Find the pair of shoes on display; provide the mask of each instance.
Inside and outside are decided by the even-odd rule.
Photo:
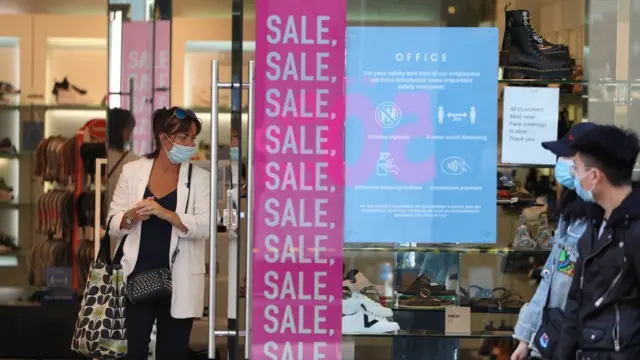
[[[514,205],[516,204],[521,205],[529,205],[537,203],[535,197],[525,189],[520,187],[507,176],[498,174],[497,197],[498,203],[504,202],[505,204]]]
[[[440,284],[434,281],[425,274],[419,276],[408,286],[404,289],[398,292],[410,298],[406,299],[400,299],[399,304],[404,307],[436,307],[451,306],[455,304],[456,290],[448,290],[444,284]]]
[[[13,188],[7,185],[7,184],[4,178],[0,178],[0,202],[9,202],[13,201],[14,196],[13,195]]]
[[[498,287],[490,289],[473,285],[465,289],[460,287],[460,291],[464,300],[461,299],[461,306],[472,306],[481,308],[494,309],[501,311],[505,309],[520,309],[525,303],[524,298],[520,295],[504,287]]]
[[[0,154],[12,156],[17,156],[17,150],[15,146],[12,143],[10,138],[5,138],[0,141]]]
[[[518,228],[512,246],[515,249],[529,250],[536,249],[549,250],[554,246],[552,241],[553,235],[548,223],[548,218],[547,214],[542,214],[540,217],[540,224],[537,238],[534,240],[531,235],[531,232],[526,224],[526,220],[524,215],[520,215]]]
[[[12,84],[8,82],[2,81],[0,81],[0,102],[3,103],[7,102],[6,95],[16,95],[20,94],[21,91],[18,89]]]
[[[0,254],[6,254],[10,252],[14,251],[18,249],[18,246],[15,245],[15,241],[12,237],[7,234],[3,233],[0,232]]]
[[[75,94],[83,95],[87,95],[87,90],[81,88],[77,86],[70,83],[67,77],[63,77],[63,81],[59,82],[56,81],[53,88],[52,93],[55,97],[57,103],[72,103],[75,99]]]
[[[570,57],[568,46],[550,43],[533,27],[529,10],[507,10],[512,3],[508,3],[505,7],[505,16],[506,22],[500,58],[500,64],[503,68],[503,79],[564,80],[571,80],[575,61]]]
[[[358,292],[352,291],[349,287],[343,286],[342,314],[342,334],[361,334],[384,333],[397,331],[400,329],[399,325],[395,322],[388,320],[393,314],[392,310],[385,307],[366,296]]]

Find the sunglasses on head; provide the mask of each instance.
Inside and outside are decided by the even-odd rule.
[[[196,114],[192,111],[179,108],[176,108],[173,112],[173,114],[169,117],[168,118],[164,125],[166,126],[174,117],[180,120],[182,120],[186,118],[187,117],[191,117],[197,119],[197,118]],[[165,108],[164,110],[170,110]]]

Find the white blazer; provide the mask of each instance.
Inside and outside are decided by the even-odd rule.
[[[188,163],[182,163],[179,172],[176,213],[188,230],[186,233],[173,226],[169,257],[178,245],[179,251],[172,270],[173,289],[172,293],[171,314],[173,318],[198,318],[202,316],[204,307],[205,271],[205,262],[206,242],[210,236],[210,172],[196,166],[192,166],[191,190],[187,214],[184,213],[187,199]],[[110,225],[110,235],[116,237],[127,236],[123,249],[123,257],[121,262],[125,279],[131,274],[135,267],[139,251],[141,232],[141,221],[129,230],[119,228],[125,212],[134,207],[144,196],[153,163],[152,159],[143,158],[124,165],[113,196],[108,216],[113,218]]]

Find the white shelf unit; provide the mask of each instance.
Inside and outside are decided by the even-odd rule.
[[[22,205],[20,194],[20,156],[14,157],[3,154],[0,158],[0,178],[4,179],[7,185],[13,188],[14,200],[9,203],[2,203],[0,207],[0,233],[4,233],[14,239],[14,243],[19,246],[20,231],[19,218]],[[0,81],[8,82],[20,89],[20,37],[0,37]],[[8,137],[19,152],[20,150],[20,117],[17,109],[8,106],[0,109],[0,140]],[[13,253],[10,254],[0,254],[0,267],[14,267],[18,265],[18,256]],[[19,96],[6,95],[5,99],[11,104],[17,105],[20,101]]]

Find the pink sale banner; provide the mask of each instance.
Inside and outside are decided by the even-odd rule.
[[[133,99],[133,112],[136,122],[133,134],[133,151],[140,156],[151,152],[153,144],[152,125],[152,114],[155,109],[170,106],[170,22],[166,20],[157,20],[155,24],[155,31],[153,22],[139,21],[131,21],[123,23],[122,64],[122,91],[126,93],[130,92],[129,85],[129,79],[133,78],[134,82]],[[128,109],[130,101],[129,96],[121,96],[121,107]],[[155,35],[155,56],[153,45]]]
[[[252,320],[251,359],[335,359],[341,359],[344,184],[345,58],[346,0],[309,1],[289,0],[257,1],[255,105],[255,190],[252,289]]]

